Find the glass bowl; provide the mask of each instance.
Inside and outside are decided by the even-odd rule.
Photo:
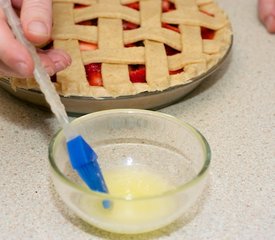
[[[89,114],[76,119],[71,123],[92,147],[98,156],[98,161],[102,170],[109,192],[108,194],[89,190],[71,167],[66,148],[66,141],[62,131],[58,132],[51,141],[49,148],[49,157],[53,182],[61,198],[80,218],[97,227],[111,232],[131,234],[147,232],[155,230],[169,224],[178,218],[192,206],[202,192],[206,182],[210,159],[210,148],[204,137],[194,128],[188,124],[174,117],[162,113],[145,110],[129,109],[117,109],[101,111]],[[106,200],[110,201],[111,207],[106,209],[102,203]]]

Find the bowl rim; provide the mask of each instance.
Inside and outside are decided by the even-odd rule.
[[[82,120],[86,118],[97,117],[108,114],[120,113],[133,114],[145,114],[165,119],[181,125],[190,131],[199,141],[201,146],[204,153],[204,162],[202,167],[198,173],[192,179],[187,182],[176,187],[177,188],[172,188],[162,193],[151,196],[129,198],[119,197],[108,193],[104,193],[93,191],[81,185],[79,185],[71,181],[60,171],[55,162],[53,155],[54,149],[58,141],[61,137],[62,129],[59,130],[53,137],[50,142],[48,149],[48,155],[50,166],[52,171],[58,178],[60,180],[68,186],[76,190],[94,197],[96,196],[100,198],[107,198],[111,200],[117,200],[132,201],[149,199],[153,199],[172,195],[181,192],[190,188],[195,185],[203,179],[206,175],[210,166],[211,158],[211,150],[209,145],[205,137],[194,127],[185,121],[181,120],[176,117],[165,113],[148,110],[136,109],[113,109],[109,110],[104,110],[84,115],[73,120],[70,124],[75,124]]]

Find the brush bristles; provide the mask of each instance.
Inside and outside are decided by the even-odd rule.
[[[105,183],[102,175],[100,171],[95,171],[96,168],[94,167],[92,163],[89,163],[77,169],[78,174],[79,174],[82,179],[88,186],[91,190],[106,193],[108,193],[108,190]],[[102,203],[104,208],[109,208],[112,206],[111,201],[105,199]]]
[[[107,193],[108,191],[102,175],[99,169],[95,168],[96,167],[92,164],[94,163],[89,163],[77,169],[78,173],[83,180],[92,190],[96,191],[103,192]]]

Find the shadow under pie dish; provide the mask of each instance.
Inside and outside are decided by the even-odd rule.
[[[150,99],[153,95],[167,94],[171,88],[171,95],[175,94],[175,89],[179,88],[178,92],[175,97],[183,96],[194,88],[204,78],[214,71],[226,57],[232,44],[232,35],[230,23],[225,13],[211,0],[142,0],[138,1],[124,0],[53,0],[53,26],[52,41],[44,49],[53,47],[64,50],[72,56],[72,65],[51,78],[57,90],[63,98],[77,99],[77,97],[93,100],[106,101],[118,101],[118,107],[122,107],[125,99],[141,98],[148,95]],[[34,79],[10,79],[13,88],[39,90],[38,86]],[[153,108],[158,106],[147,106],[145,102],[142,106],[128,105],[124,107]],[[159,106],[176,100],[171,96],[169,102],[160,102]]]

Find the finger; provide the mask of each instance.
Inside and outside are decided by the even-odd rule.
[[[64,51],[56,49],[53,49],[44,51],[39,50],[39,55],[43,66],[46,70],[50,76],[54,75],[55,73],[65,69],[65,68],[71,64],[71,59]],[[17,77],[22,79],[22,75],[15,71],[4,63],[0,61],[0,76]],[[32,77],[32,73],[28,76],[23,76],[26,77]]]
[[[0,8],[0,61],[1,61],[6,65],[12,69],[23,77],[32,75],[33,70],[33,62],[30,55],[26,49],[16,40],[9,27],[6,21],[3,11]]]
[[[3,77],[13,77],[22,78],[22,76],[18,73],[2,62],[0,60],[0,78]]]
[[[50,0],[26,0],[22,2],[21,18],[22,24],[26,37],[31,41],[36,44],[41,44],[49,40],[50,38],[52,22],[52,1]]]
[[[259,0],[258,3],[258,11],[259,17],[262,22],[265,26],[268,31],[272,33],[275,33],[275,0]]]
[[[41,54],[39,54],[41,61],[41,62],[43,66],[51,77],[52,76],[55,74],[55,65],[54,63],[48,55],[44,54],[39,53]]]
[[[62,51],[60,50],[50,49],[52,50],[41,51],[40,49],[39,54],[42,64],[50,76],[54,75],[55,73],[60,71],[64,69],[69,65],[70,65],[70,60],[69,56]]]
[[[71,59],[68,54],[67,55],[64,51],[57,49],[51,49],[42,52],[45,55],[47,55],[48,59],[52,62],[54,66],[53,71],[54,69],[54,73],[58,72],[65,69],[67,67],[71,64]],[[41,51],[39,52],[41,53]]]

